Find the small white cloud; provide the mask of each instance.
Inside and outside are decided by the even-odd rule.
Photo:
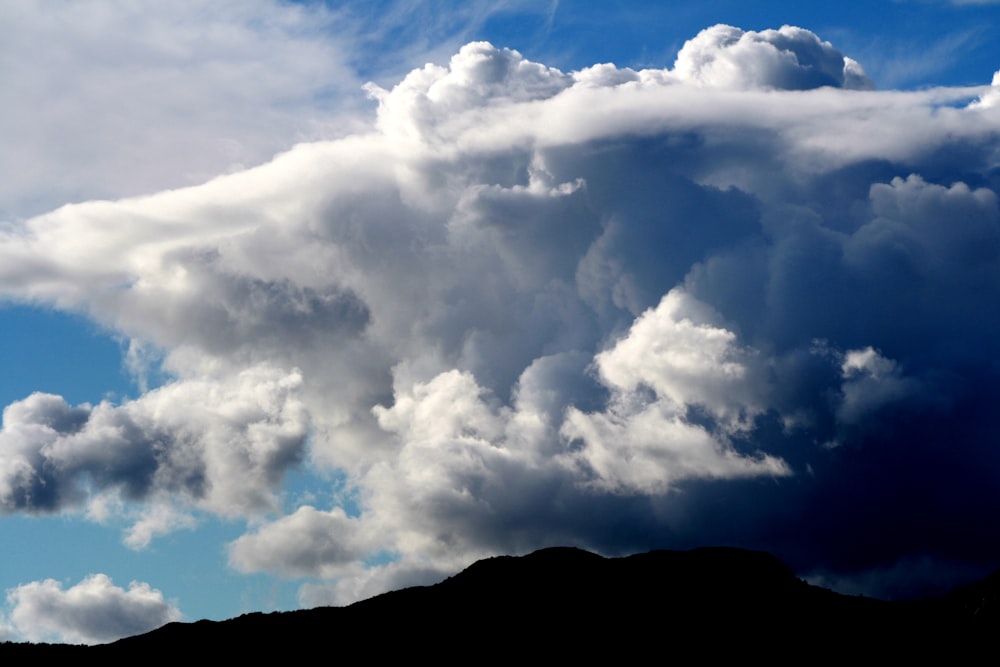
[[[155,537],[173,532],[180,529],[193,529],[197,523],[194,517],[187,513],[181,512],[169,504],[159,503],[151,506],[141,512],[139,517],[132,526],[127,529],[123,540],[125,545],[131,549],[138,550],[146,548]]]
[[[165,601],[161,592],[142,582],[131,582],[127,590],[114,585],[111,579],[103,574],[92,574],[76,585],[64,590],[61,583],[51,579],[21,585],[7,592],[7,602],[10,607],[9,619],[17,633],[32,642],[47,641],[93,644],[110,642],[120,638],[148,632],[170,622],[181,620],[181,613],[176,607]]]

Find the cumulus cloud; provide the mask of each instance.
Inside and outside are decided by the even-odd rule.
[[[301,459],[308,424],[304,409],[295,396],[301,376],[259,367],[245,370],[225,381],[189,380],[172,383],[118,406],[107,403],[70,407],[60,396],[38,393],[5,407],[0,438],[0,504],[4,511],[52,512],[82,504],[90,493],[112,490],[125,501],[142,502],[165,497],[182,498],[191,506],[226,515],[246,515],[276,507],[273,493],[287,468]],[[144,546],[153,534],[186,522],[168,511],[145,516],[128,537],[129,544]]]
[[[596,355],[596,365],[603,383],[621,392],[635,392],[642,387],[647,387],[681,411],[691,406],[702,408],[724,425],[737,428],[761,410],[760,406],[765,399],[763,386],[754,386],[754,351],[738,347],[735,334],[716,323],[719,317],[680,289],[672,289],[657,306],[636,319],[626,336],[611,348]]]
[[[165,600],[161,592],[142,582],[131,581],[127,590],[117,586],[105,574],[93,574],[66,590],[61,583],[51,579],[21,585],[7,592],[7,604],[11,605],[10,620],[15,630],[29,641],[58,641],[68,643],[99,644],[150,631],[167,623],[180,620],[182,615],[177,608]]]
[[[666,294],[660,304],[636,319],[628,334],[612,348],[597,355],[595,362],[602,382],[613,390],[607,413],[585,414],[571,407],[560,433],[571,440],[581,440],[585,446],[572,458],[594,472],[596,484],[615,490],[651,493],[668,491],[679,481],[689,478],[723,479],[762,475],[787,475],[791,471],[779,457],[744,457],[731,448],[727,435],[751,428],[766,399],[766,385],[754,381],[754,352],[737,348],[734,333],[709,323],[716,317],[705,307],[677,288]],[[694,411],[702,418],[698,423],[691,418]]]
[[[173,381],[122,405],[70,406],[57,396],[37,394],[8,406],[0,442],[0,498],[6,511],[40,512],[86,507],[95,518],[142,505],[126,540],[135,547],[188,523],[195,509],[261,521],[229,546],[230,563],[239,570],[338,579],[302,589],[302,600],[341,599],[491,554],[569,543],[615,552],[719,542],[773,549],[799,567],[866,568],[925,553],[944,563],[1000,557],[1000,540],[955,537],[953,516],[997,510],[997,499],[947,494],[969,475],[994,489],[984,399],[1000,379],[990,360],[997,351],[1000,243],[997,116],[980,102],[992,87],[874,92],[859,66],[809,31],[790,27],[757,33],[716,25],[690,40],[671,69],[634,71],[604,64],[568,74],[483,42],[466,45],[448,63],[417,68],[392,88],[368,87],[379,108],[369,128],[340,139],[300,145],[265,165],[193,187],[129,199],[67,206],[0,231],[0,290],[7,297],[83,312],[145,350],[159,350]],[[300,506],[283,516],[275,495],[286,469],[300,463],[343,474],[356,492],[357,508]],[[932,484],[939,507],[912,518],[929,496],[913,492]]]
[[[785,25],[778,30],[746,31],[731,26],[717,25],[703,31],[686,43],[679,53],[674,66],[674,73],[683,80],[709,86],[749,88],[760,87],[788,90],[798,90],[829,86],[852,89],[872,89],[873,85],[858,62],[843,55],[828,42],[821,41],[814,33],[801,28]]]
[[[267,571],[294,577],[303,576],[334,577],[377,549],[378,543],[376,537],[362,535],[365,528],[359,520],[348,517],[342,509],[336,508],[329,512],[319,511],[310,506],[302,506],[292,514],[265,525],[255,532],[240,537],[230,545],[229,560],[235,568],[244,572]]]
[[[396,534],[397,543],[408,551],[416,547],[442,554],[475,550],[479,540],[503,540],[497,525],[481,522],[483,510],[498,509],[501,522],[506,512],[529,512],[533,497],[545,490],[547,478],[551,476],[551,462],[535,460],[532,433],[520,433],[518,414],[499,404],[469,373],[453,370],[440,374],[429,381],[405,384],[397,390],[391,407],[375,406],[374,411],[380,428],[394,435],[400,449],[395,457],[376,463],[365,475],[369,503],[379,521]]]
[[[463,46],[446,67],[429,64],[422,69],[413,71],[389,92],[371,84],[367,89],[379,102],[380,129],[392,136],[418,138],[430,131],[440,122],[445,122],[460,113],[499,102],[513,103],[534,101],[551,97],[570,85],[573,78],[555,69],[525,60],[517,51],[497,48],[486,42],[475,42]]]

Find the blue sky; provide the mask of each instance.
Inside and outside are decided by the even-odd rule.
[[[395,587],[434,581],[483,556],[569,543],[611,554],[722,543],[772,550],[814,581],[875,595],[917,595],[1000,565],[1000,543],[989,534],[1000,480],[990,402],[998,384],[996,294],[1000,269],[1000,107],[995,2],[550,3],[190,3],[152,10],[142,3],[21,3],[0,8],[5,183],[0,184],[0,402],[7,407],[0,436],[1,638],[97,642],[165,622],[351,601]],[[115,625],[123,610],[140,625]]]

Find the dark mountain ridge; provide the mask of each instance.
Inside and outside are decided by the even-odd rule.
[[[502,657],[609,658],[638,657],[671,649],[696,649],[711,655],[746,655],[766,650],[769,655],[798,655],[802,647],[826,645],[825,651],[886,651],[886,655],[917,654],[932,649],[954,652],[1000,635],[1000,573],[941,598],[911,602],[889,602],[857,596],[847,596],[805,583],[778,559],[766,553],[730,548],[704,548],[687,551],[656,551],[619,558],[607,558],[575,548],[549,548],[521,557],[502,556],[482,560],[436,585],[397,590],[350,605],[289,612],[255,613],[220,622],[172,623],[154,631],[101,646],[4,645],[0,651],[86,651],[97,656],[186,655],[199,646],[225,646],[227,656],[250,655],[275,644],[307,650],[329,649],[331,644],[365,642],[377,656],[412,656],[426,652],[445,662],[472,657],[470,647]]]

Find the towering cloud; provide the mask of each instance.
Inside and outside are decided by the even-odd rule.
[[[195,187],[131,199],[68,206],[0,232],[0,290],[8,297],[83,312],[146,349],[163,350],[162,364],[174,379],[129,403],[71,406],[57,396],[36,394],[6,408],[0,443],[0,501],[5,512],[44,512],[115,498],[147,508],[128,538],[139,547],[195,510],[249,518],[280,510],[274,496],[288,470],[298,464],[342,472],[358,495],[357,507],[302,506],[263,522],[230,545],[229,560],[236,569],[330,579],[302,589],[304,602],[343,601],[391,583],[413,582],[481,555],[569,543],[610,552],[720,542],[771,549],[802,570],[821,569],[847,576],[910,558],[978,566],[1000,560],[1000,539],[979,527],[1000,508],[989,399],[998,384],[1000,269],[1000,118],[991,87],[877,92],[858,64],[803,28],[754,33],[716,25],[687,42],[672,69],[635,71],[606,64],[567,74],[486,43],[467,44],[446,66],[426,65],[389,90],[369,86],[379,111],[370,129],[336,141],[300,145],[265,165]]]

